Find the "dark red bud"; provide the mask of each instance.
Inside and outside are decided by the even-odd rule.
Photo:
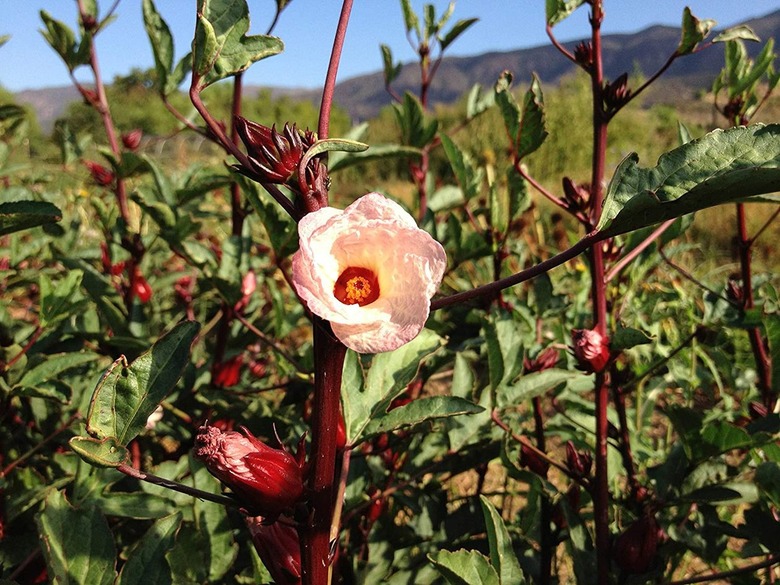
[[[151,287],[137,267],[132,278],[131,289],[134,296],[138,298],[141,303],[148,303],[151,299],[153,292]],[[122,263],[122,269],[124,269],[124,263]]]
[[[613,551],[613,557],[617,565],[628,573],[635,574],[642,573],[648,570],[652,563],[656,554],[659,541],[659,533],[660,529],[654,517],[648,515],[640,518],[634,522],[617,538]]]
[[[127,133],[123,134],[121,138],[124,146],[128,149],[134,151],[139,147],[143,133],[141,129],[135,129]]]
[[[604,337],[596,330],[579,329],[572,331],[572,338],[573,344],[572,348],[574,355],[578,362],[578,367],[584,371],[591,373],[603,371],[610,360],[609,339]]]
[[[95,183],[101,186],[108,186],[113,183],[115,176],[113,172],[100,164],[92,161],[86,161],[84,164],[88,169]]]
[[[759,419],[764,418],[768,415],[769,411],[767,407],[762,403],[754,401],[748,404],[748,410],[752,419]],[[780,365],[777,366],[780,367]]]
[[[235,116],[235,128],[246,148],[248,157],[253,166],[250,170],[269,183],[284,184],[294,177],[298,170],[298,166],[307,149],[316,141],[316,136],[308,131],[303,133],[297,130],[296,126],[285,125],[281,133],[277,132],[275,125],[270,128],[248,120],[240,116]]]
[[[581,67],[587,71],[591,70],[593,66],[593,52],[592,43],[589,41],[582,41],[574,48],[574,56],[576,61]]]
[[[377,488],[373,487],[369,489],[368,494],[371,499],[371,502],[365,513],[365,517],[369,524],[373,524],[387,511],[387,500],[381,496],[381,492]]]
[[[532,449],[525,443],[521,443],[520,465],[529,469],[541,477],[546,477],[549,467],[549,462],[540,456],[536,451]]]
[[[228,360],[214,364],[212,370],[212,381],[214,385],[220,388],[227,388],[235,385],[239,382],[244,360],[243,354],[239,354]]]
[[[261,517],[247,517],[245,521],[249,529],[255,549],[277,585],[299,585],[301,581],[301,563],[300,544],[297,531],[291,519],[283,517],[275,522],[268,523]]]
[[[339,417],[336,432],[336,445],[338,449],[343,449],[346,445],[347,439],[346,428],[344,418],[340,413]]]
[[[578,451],[575,447],[573,441],[567,441],[566,448],[567,466],[574,477],[583,478],[590,474],[593,459],[590,453],[583,451]]]
[[[195,455],[202,460],[213,475],[230,488],[248,510],[268,518],[276,518],[282,512],[291,508],[302,498],[304,487],[300,461],[286,450],[271,447],[256,438],[245,428],[241,427],[241,432],[229,431],[224,433],[216,427],[204,425],[199,430],[196,440]]]
[[[196,280],[194,276],[186,275],[179,278],[174,285],[174,292],[179,299],[186,304],[190,304],[193,300],[193,296]]]
[[[531,359],[526,356],[524,359],[524,369],[526,374],[541,371],[555,367],[559,359],[559,352],[557,348],[549,347],[538,354],[535,358]]]

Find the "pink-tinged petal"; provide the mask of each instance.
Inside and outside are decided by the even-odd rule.
[[[348,347],[362,353],[374,353],[393,350],[410,341],[419,333],[428,317],[430,300],[437,290],[446,269],[446,255],[442,246],[426,232],[418,228],[413,218],[398,204],[377,193],[369,193],[342,211],[331,208],[323,208],[304,217],[299,224],[300,248],[293,257],[293,282],[297,292],[312,312],[331,322],[334,333]],[[349,297],[343,296],[345,275],[353,275],[363,282],[356,285],[362,287],[371,282],[378,283],[380,292]],[[338,281],[340,293],[333,291]],[[360,305],[358,300],[370,299]],[[369,275],[367,280],[359,275]]]

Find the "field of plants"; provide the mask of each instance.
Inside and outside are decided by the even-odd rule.
[[[73,82],[83,98],[44,136],[31,112],[0,89],[0,585],[37,583],[147,585],[214,583],[460,585],[704,583],[765,584],[780,582],[780,280],[776,247],[780,231],[780,130],[774,45],[743,26],[714,33],[715,22],[684,9],[678,46],[660,71],[605,78],[602,48],[603,0],[545,0],[549,41],[580,70],[556,87],[517,83],[507,70],[489,87],[476,86],[454,106],[433,106],[429,94],[442,58],[479,17],[399,2],[407,35],[419,57],[420,91],[400,95],[393,88],[400,66],[387,46],[380,48],[391,107],[355,128],[332,98],[353,0],[344,0],[339,25],[322,44],[333,50],[320,105],[244,93],[242,73],[281,52],[273,28],[291,0],[252,6],[254,23],[268,21],[268,35],[250,35],[247,0],[200,0],[191,53],[176,62],[170,30],[152,0],[141,1],[156,68],[103,82],[94,38],[114,22],[116,3],[76,0],[76,29],[41,11],[42,34],[68,71],[90,72],[91,83]],[[725,48],[723,70],[706,96],[681,108],[643,105],[643,96],[673,62],[719,45]],[[554,27],[576,11],[590,12],[590,38],[571,51],[557,41]]]

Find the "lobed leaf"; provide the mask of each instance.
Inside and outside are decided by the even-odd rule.
[[[752,196],[776,191],[780,185],[780,125],[772,124],[716,130],[662,155],[656,167],[644,169],[638,166],[638,155],[632,153],[620,163],[607,189],[601,217],[597,229],[606,235],[615,236],[720,204],[736,201]]]
[[[705,39],[716,24],[716,21],[710,19],[700,20],[693,15],[688,7],[685,7],[683,12],[682,25],[682,36],[676,51],[677,55],[686,55],[692,53],[697,47],[699,43]]]
[[[476,414],[484,411],[483,407],[476,405],[468,399],[452,396],[433,396],[414,400],[403,406],[394,409],[384,414],[374,417],[365,429],[364,436],[374,435],[416,425],[431,420],[447,418],[462,415]]]
[[[62,213],[59,208],[49,202],[33,201],[16,201],[0,203],[0,236],[43,225],[61,221]]]
[[[147,418],[174,387],[189,359],[190,347],[200,327],[195,321],[183,321],[163,336],[149,349],[128,365],[124,357],[119,359],[104,373],[93,394],[87,419],[87,432],[98,439],[113,437],[120,444],[128,444],[145,426]]]
[[[444,550],[428,555],[429,559],[450,585],[500,585],[501,581],[495,569],[486,556],[475,550],[461,549],[453,552]]]
[[[575,10],[587,0],[546,0],[545,6],[546,12],[546,21],[548,26],[553,26],[562,21],[575,11]]]
[[[135,547],[131,549],[119,576],[118,585],[170,585],[172,581],[171,570],[166,560],[165,555],[173,544],[182,521],[182,513],[178,511],[156,521],[137,542]]]
[[[503,520],[496,509],[484,495],[479,496],[487,530],[491,564],[498,574],[500,583],[522,585],[526,580],[513,548],[511,539]]]
[[[246,0],[198,0],[198,15],[192,49],[194,71],[198,78],[198,87],[202,89],[217,81],[244,71],[254,62],[283,51],[283,43],[279,38],[266,35],[246,36],[249,26],[249,13]]]
[[[367,372],[363,372],[359,356],[352,351],[348,352],[344,365],[341,392],[341,397],[348,442],[353,445],[361,439],[372,418],[383,416],[393,399],[397,397],[414,378],[423,360],[440,348],[443,342],[440,337],[428,329],[424,329],[415,339],[396,350],[375,355]]]
[[[116,552],[113,535],[103,514],[95,507],[73,508],[67,501],[63,492],[54,490],[50,493],[41,512],[37,514],[35,518],[41,541],[41,546],[48,568],[48,576],[54,583],[88,583],[92,585],[112,585],[116,577]]]

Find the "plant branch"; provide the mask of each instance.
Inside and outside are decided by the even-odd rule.
[[[658,252],[666,264],[675,270],[688,280],[704,290],[737,308],[740,308],[739,305],[730,299],[718,293],[704,284],[686,270],[672,261],[665,253],[662,247],[659,247]]]
[[[611,268],[604,278],[605,283],[609,282],[648,247],[664,233],[677,219],[670,219],[660,225],[644,240],[625,255]]]
[[[318,139],[322,140],[328,137],[332,104],[339,64],[349,21],[353,0],[344,0],[338,22],[322,95],[318,125]]]
[[[544,187],[532,177],[531,177],[523,167],[519,159],[515,159],[513,166],[518,174],[543,196],[556,205],[569,213],[584,225],[590,225],[589,220],[580,211],[571,209],[564,200],[555,195]]]
[[[718,580],[724,581],[732,577],[754,572],[763,568],[767,568],[780,563],[780,554],[776,554],[762,561],[731,570],[722,572],[717,572],[706,575],[678,580],[670,582],[669,585],[689,585],[708,582]]]
[[[579,64],[576,59],[574,55],[559,42],[553,33],[553,29],[552,25],[548,24],[546,26],[546,32],[548,37],[555,48],[556,48],[568,59],[579,66]]]
[[[302,557],[303,585],[327,585],[330,581],[331,528],[333,519],[335,488],[335,472],[337,451],[336,438],[340,415],[340,394],[343,364],[347,348],[331,335],[329,323],[315,317],[314,326],[314,347],[315,375],[313,403],[317,405],[312,411],[312,439],[310,456],[308,463],[310,467],[308,488],[311,511],[308,520],[300,525],[299,530]]]
[[[191,496],[223,505],[236,508],[240,508],[241,504],[236,500],[229,496],[209,492],[192,487],[148,473],[144,472],[126,464],[122,464],[115,468],[118,471],[130,477],[168,489]]]
[[[607,237],[601,232],[592,232],[568,249],[532,267],[496,281],[482,285],[470,290],[435,299],[431,303],[431,310],[437,310],[452,305],[467,302],[485,296],[493,295],[499,291],[505,289],[543,274],[575,257]]]

